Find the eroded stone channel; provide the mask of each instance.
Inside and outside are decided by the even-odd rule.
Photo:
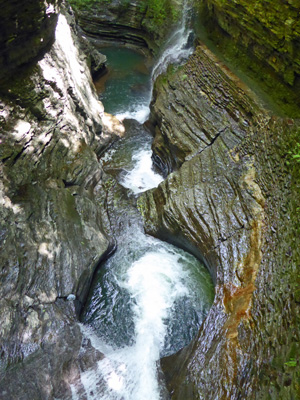
[[[163,164],[174,170],[157,188],[145,191],[138,199],[147,233],[187,248],[211,266],[216,286],[215,300],[199,333],[183,350],[160,360],[172,400],[216,399],[299,399],[299,203],[299,167],[298,159],[300,123],[294,117],[299,115],[299,71],[296,50],[299,46],[299,16],[296,1],[255,5],[241,1],[203,0],[203,17],[194,19],[198,25],[210,25],[220,50],[231,49],[239,67],[242,60],[254,67],[257,74],[283,96],[285,106],[279,114],[264,110],[253,94],[201,43],[185,66],[171,70],[157,82],[151,110],[156,119],[154,151]],[[19,4],[3,5],[3,33],[1,43],[6,56],[1,59],[1,101],[0,108],[1,130],[0,234],[1,238],[0,398],[13,400],[40,399],[88,399],[97,396],[98,389],[107,387],[104,377],[96,371],[101,360],[109,359],[96,349],[100,340],[77,322],[74,304],[83,302],[95,269],[111,249],[113,232],[127,232],[122,214],[136,218],[135,195],[114,180],[126,171],[126,166],[112,170],[113,179],[105,175],[97,157],[123,132],[113,116],[105,115],[90,83],[91,79],[70,12],[53,1],[22,0]],[[117,0],[89,8],[91,28],[83,31],[105,36],[105,27],[111,39],[161,48],[169,24],[154,31],[150,15],[135,2]],[[120,211],[114,221],[115,203]],[[166,21],[175,21],[166,13]],[[91,380],[96,388],[89,391]],[[264,68],[268,63],[272,74]],[[180,2],[171,0],[180,9]]]
[[[152,136],[140,123],[148,112],[150,94],[142,88],[143,93],[139,95],[128,84],[128,80],[135,86],[140,77],[129,77],[136,72],[130,57],[136,60],[140,59],[130,50],[122,49],[114,49],[118,56],[123,71],[117,71],[115,65],[112,76],[119,76],[119,92],[114,89],[115,81],[106,80],[106,92],[101,94],[105,106],[106,99],[108,104],[108,111],[112,111],[121,118],[129,115],[136,120],[125,120],[126,135],[105,154],[101,161],[105,171],[111,176],[111,182],[116,181],[124,188],[121,202],[114,202],[110,210],[118,221],[115,233],[118,245],[116,252],[100,268],[94,280],[88,300],[81,317],[83,323],[85,335],[91,339],[94,346],[105,355],[98,363],[96,372],[87,371],[81,379],[90,398],[119,399],[153,400],[168,397],[158,365],[158,361],[161,357],[173,354],[188,344],[195,337],[213,302],[214,290],[212,279],[203,264],[192,255],[170,244],[163,242],[144,233],[140,214],[134,205],[139,194],[158,185],[163,179],[161,175],[154,171],[151,158],[151,148]],[[120,102],[120,91],[125,98],[129,110],[124,109],[124,101]],[[149,90],[149,76],[144,76],[143,80],[148,83]],[[124,65],[131,68],[129,74],[124,69]],[[137,108],[144,113],[136,113]],[[121,62],[124,56],[127,62]],[[77,388],[73,388],[75,397]]]

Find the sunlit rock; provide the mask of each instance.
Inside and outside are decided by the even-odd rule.
[[[101,178],[102,170],[95,151],[102,151],[123,132],[119,122],[110,128],[109,138],[103,138],[102,127],[103,105],[98,101],[85,58],[69,25],[70,17],[66,12],[58,16],[56,4],[36,1],[28,3],[28,13],[40,6],[42,15],[48,20],[49,37],[44,36],[42,31],[38,41],[43,48],[53,42],[38,59],[15,75],[8,81],[1,81],[0,117],[1,121],[0,210],[1,259],[0,268],[0,315],[1,371],[0,398],[19,399],[21,392],[24,399],[71,397],[71,390],[68,381],[79,375],[80,366],[79,359],[82,337],[80,330],[76,323],[78,310],[85,299],[92,276],[99,261],[110,247],[110,239],[102,226],[101,210],[94,198],[94,188]],[[20,59],[18,65],[33,59],[40,46],[31,51],[32,42],[23,42],[25,58]],[[33,27],[41,14],[29,14],[33,21],[31,26],[27,17],[19,19],[20,28],[25,32]],[[64,300],[71,294],[76,297],[76,302]],[[19,10],[25,15],[24,7],[22,3]],[[89,352],[91,358],[94,351],[90,345]],[[7,47],[13,51],[13,43]],[[32,371],[39,371],[33,377]]]

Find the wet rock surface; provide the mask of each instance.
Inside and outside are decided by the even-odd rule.
[[[147,232],[189,250],[204,260],[216,282],[216,295],[214,304],[195,341],[176,355],[162,360],[162,366],[167,378],[169,391],[174,399],[211,399],[296,398],[299,394],[299,315],[297,291],[297,264],[299,260],[299,250],[293,238],[297,230],[298,218],[293,200],[300,188],[293,181],[296,166],[285,162],[289,148],[294,147],[300,122],[275,117],[264,111],[240,82],[202,46],[194,54],[183,68],[171,71],[157,83],[152,111],[157,117],[154,152],[167,171],[174,170],[159,187],[142,195],[138,202]]]
[[[86,394],[79,375],[89,369],[94,368],[97,361],[102,359],[103,355],[92,346],[90,341],[83,336],[79,326],[74,317],[74,311],[73,307],[66,305],[64,300],[59,300],[54,306],[50,307],[45,306],[41,312],[46,315],[45,319],[52,319],[51,327],[47,326],[43,326],[43,330],[46,334],[43,338],[42,344],[34,351],[20,362],[12,365],[8,368],[0,384],[0,394],[3,399],[21,400],[34,399],[72,399],[72,392],[71,385],[78,388],[78,392],[85,396]]]
[[[1,160],[0,213],[1,256],[0,271],[0,335],[1,351],[0,374],[0,397],[7,399],[31,399],[72,398],[70,384],[78,380],[80,371],[101,356],[92,346],[85,346],[76,316],[84,302],[96,267],[110,250],[113,242],[103,228],[102,215],[106,212],[95,199],[94,188],[101,179],[102,169],[96,157],[123,132],[121,124],[104,114],[102,105],[97,99],[85,59],[74,43],[74,36],[67,22],[70,17],[65,11],[58,19],[55,35],[55,41],[51,48],[38,63],[21,70],[13,79],[2,83],[0,109],[1,131],[0,156]]]
[[[152,146],[154,153],[154,159],[157,164],[163,164],[169,173],[181,166],[183,162],[193,157],[211,146],[218,137],[228,134],[232,136],[242,136],[248,124],[248,118],[240,112],[246,107],[249,115],[261,112],[250,98],[244,96],[244,91],[249,90],[239,82],[240,89],[233,92],[233,88],[237,83],[237,78],[231,75],[231,79],[224,83],[216,72],[214,66],[218,61],[203,45],[203,55],[201,59],[192,58],[188,67],[183,68],[177,79],[168,80],[168,76],[172,76],[172,66],[166,76],[161,76],[155,84],[152,103],[151,118],[157,133]],[[210,89],[203,93],[203,79]],[[206,56],[205,52],[210,53],[210,58]],[[206,70],[200,75],[201,68]],[[235,105],[236,98],[240,104]],[[162,163],[158,162],[161,158]]]

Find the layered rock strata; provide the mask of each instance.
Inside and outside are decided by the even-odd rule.
[[[196,3],[200,10],[201,17],[199,24],[205,26],[209,36],[218,47],[219,51],[239,69],[245,70],[264,86],[287,115],[299,117],[300,68],[300,25],[299,12],[300,2],[296,0],[273,1],[269,0],[264,2],[253,0],[248,1],[242,0],[227,1],[219,0],[203,0]],[[294,108],[297,103],[298,111]]]
[[[33,62],[25,69],[19,69],[17,76],[1,84],[0,120],[1,124],[0,156],[1,160],[0,207],[1,260],[0,265],[0,344],[1,348],[0,379],[0,399],[33,399],[72,398],[71,384],[80,383],[80,371],[86,369],[101,356],[82,335],[77,319],[75,307],[79,310],[85,299],[95,268],[110,250],[113,244],[111,239],[104,230],[102,221],[103,207],[95,201],[94,188],[101,180],[102,172],[97,156],[120,135],[124,134],[124,128],[115,118],[104,113],[102,104],[98,101],[85,58],[76,47],[73,34],[67,21],[69,17],[66,13],[55,16],[58,20],[55,32],[55,42],[38,63]]]
[[[193,343],[177,354],[161,361],[173,399],[213,399],[297,398],[299,391],[299,329],[299,319],[296,264],[299,260],[299,250],[294,236],[299,222],[292,202],[300,188],[291,184],[291,173],[299,166],[285,163],[290,148],[294,146],[300,131],[300,122],[281,119],[271,115],[261,108],[254,97],[246,89],[204,46],[199,46],[184,68],[171,71],[157,83],[152,111],[157,119],[154,150],[159,161],[171,173],[159,187],[142,195],[138,203],[143,215],[147,232],[189,250],[203,260],[211,272],[216,284],[215,300],[208,316]]]
[[[84,34],[96,39],[106,40],[114,42],[129,43],[142,47],[147,47],[147,35],[142,28],[142,22],[145,16],[145,12],[139,7],[138,2],[131,2],[125,6],[122,1],[108,3],[104,6],[94,6],[92,10],[80,10],[76,9],[76,5],[74,5],[76,12],[78,23]]]
[[[181,2],[176,0],[165,1],[155,5],[160,10],[155,10],[156,16],[147,1],[129,1],[119,0],[102,3],[98,1],[82,4],[76,0],[69,1],[75,11],[78,24],[84,34],[95,44],[106,41],[115,44],[133,46],[140,49],[149,50],[155,53],[163,43],[168,34],[174,27],[176,20],[180,14]]]

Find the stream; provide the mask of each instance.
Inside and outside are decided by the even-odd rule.
[[[214,288],[212,280],[206,268],[192,255],[172,245],[149,236],[144,233],[140,214],[130,201],[123,209],[122,204],[118,204],[115,211],[121,217],[122,223],[117,233],[118,246],[114,255],[104,262],[95,277],[87,303],[82,314],[82,332],[104,356],[97,364],[97,369],[83,372],[81,378],[87,400],[156,400],[169,398],[159,366],[159,358],[173,354],[189,343],[196,335],[212,304],[214,297]],[[168,62],[173,62],[177,53],[179,61],[191,51],[187,46],[189,31],[183,39],[183,29],[180,25],[180,35],[173,35],[167,46],[168,56],[163,52],[151,75],[142,56],[129,49],[112,47],[101,50],[108,57],[109,75],[96,83],[101,99],[107,112],[115,114],[126,125],[126,135],[113,146],[101,160],[105,172],[113,177],[127,192],[128,199],[137,198],[142,192],[158,186],[163,178],[153,167],[151,157],[152,136],[143,125],[149,114],[149,107],[152,90],[153,74],[157,75],[165,69]],[[80,399],[75,387],[72,387],[73,400]],[[182,42],[182,50],[185,54],[180,55],[179,37]],[[174,52],[169,48],[174,45]],[[160,61],[164,67],[158,66]]]

